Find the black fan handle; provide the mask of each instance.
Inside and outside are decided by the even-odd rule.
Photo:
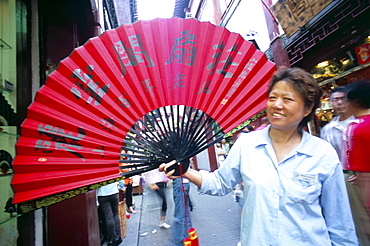
[[[180,176],[185,173],[188,169],[189,168],[190,160],[188,159],[182,161],[174,163],[174,164],[168,167],[167,168],[166,172],[171,172],[169,171],[175,170],[173,176]]]

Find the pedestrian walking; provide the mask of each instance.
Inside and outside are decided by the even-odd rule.
[[[167,202],[165,193],[165,189],[167,185],[168,180],[169,180],[166,175],[165,175],[157,169],[155,169],[145,173],[145,182],[149,184],[150,189],[154,190],[162,202],[160,216],[160,222],[159,227],[167,229],[169,229],[171,226],[165,222],[167,210]]]

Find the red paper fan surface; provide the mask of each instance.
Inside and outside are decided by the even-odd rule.
[[[129,25],[124,25],[91,39],[84,45],[74,50],[69,57],[61,61],[57,69],[48,78],[45,85],[38,91],[36,98],[29,108],[27,118],[22,125],[21,136],[16,146],[17,154],[13,163],[14,173],[12,184],[15,193],[14,202],[21,203],[120,177],[119,173],[118,162],[122,146],[127,134],[135,123],[145,115],[159,108],[170,105],[183,105],[200,110],[215,120],[225,134],[264,108],[267,89],[267,85],[275,70],[275,64],[267,60],[263,52],[256,50],[252,43],[244,40],[239,34],[229,32],[228,29],[192,19],[171,18],[137,22]]]

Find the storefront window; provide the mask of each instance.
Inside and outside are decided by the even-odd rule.
[[[322,61],[312,68],[310,72],[313,76],[319,83],[328,79],[333,78],[356,67],[366,64],[370,62],[370,38],[368,37],[352,45],[348,49],[338,53],[335,57],[328,57],[327,60]],[[339,78],[335,80],[342,85],[348,82],[342,81],[338,81],[342,78]]]

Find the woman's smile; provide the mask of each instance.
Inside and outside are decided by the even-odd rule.
[[[280,81],[275,84],[270,93],[268,98],[267,105],[267,114],[269,118],[271,125],[276,128],[283,129],[297,128],[299,124],[304,117],[311,112],[305,106],[303,100],[298,92],[294,89],[292,85],[284,81]]]

